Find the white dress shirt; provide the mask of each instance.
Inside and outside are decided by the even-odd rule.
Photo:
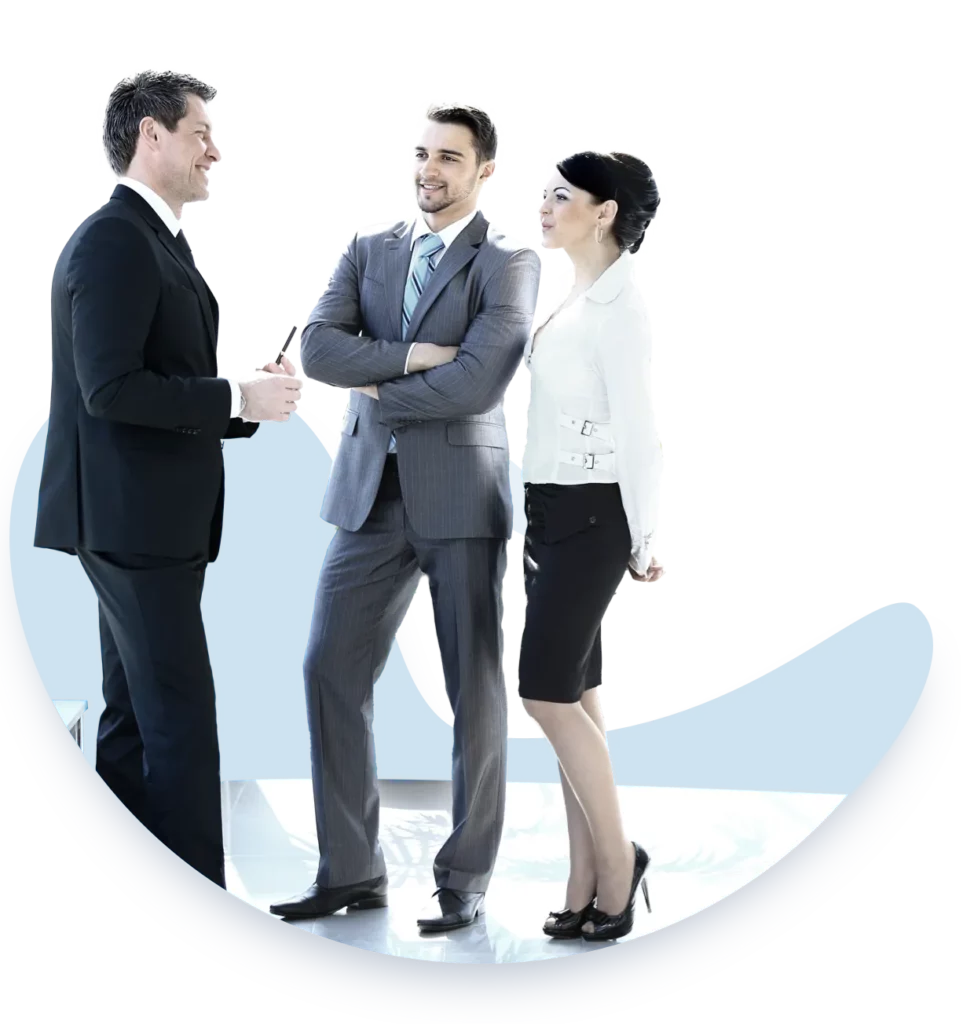
[[[121,177],[118,183],[132,190],[142,197],[151,207],[175,238],[181,230],[179,218],[165,200],[144,183],[128,177]],[[230,417],[234,419],[238,415],[241,405],[241,393],[239,384],[232,380],[228,379],[231,389],[231,404]]]
[[[529,342],[525,354],[532,381],[523,476],[524,482],[565,484],[618,483],[631,535],[630,566],[642,574],[650,563],[663,454],[655,426],[649,391],[651,340],[647,315],[639,292],[632,279],[630,254],[624,252],[581,296],[546,322]]]

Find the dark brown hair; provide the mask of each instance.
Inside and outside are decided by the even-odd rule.
[[[103,143],[111,168],[119,175],[126,173],[135,154],[140,123],[144,117],[153,117],[169,131],[175,132],[178,122],[186,115],[188,95],[195,95],[205,102],[212,100],[217,92],[214,88],[191,76],[173,73],[145,71],[131,78],[126,78],[117,84],[110,95],[103,125]]]
[[[497,147],[497,133],[491,120],[483,110],[469,106],[447,105],[445,106],[432,106],[427,112],[428,119],[440,123],[450,123],[462,125],[471,131],[473,138],[473,144],[479,164],[495,158]]]

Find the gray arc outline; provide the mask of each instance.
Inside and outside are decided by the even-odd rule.
[[[9,554],[11,497],[23,454],[36,427],[12,456],[0,485],[0,675],[12,717],[44,781],[83,839],[126,886],[181,931],[243,968],[285,987],[354,1009],[398,1017],[451,1022],[535,1021],[591,1012],[671,986],[721,963],[783,925],[832,886],[870,851],[916,795],[942,750],[954,719],[958,687],[956,666],[947,642],[933,630],[934,656],[926,686],[909,721],[873,772],[806,841],[747,886],[698,914],[661,931],[585,955],[521,964],[436,964],[359,949],[294,928],[217,889],[166,849],[124,809],[91,769],[56,712],[35,667],[14,600]]]

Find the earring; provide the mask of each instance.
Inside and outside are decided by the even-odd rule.
[[[597,244],[602,244],[603,234],[603,230],[601,222],[597,222],[596,231],[595,235]]]

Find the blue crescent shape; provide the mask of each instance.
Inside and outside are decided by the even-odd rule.
[[[609,744],[619,784],[850,794],[888,750],[913,710],[928,676],[933,639],[925,616],[910,604],[895,604],[873,612],[774,671],[716,699],[659,720],[610,731]],[[222,554],[207,578],[204,612],[217,687],[222,773],[225,779],[307,778],[310,774],[301,669],[319,567],[334,529],[317,516],[332,460],[313,431],[297,416],[285,425],[263,424],[256,438],[226,443],[227,496]],[[46,426],[31,444],[18,477],[11,516],[11,562],[16,596],[25,633],[42,680],[53,699],[87,699],[93,721],[103,707],[95,597],[75,559],[31,546]],[[423,700],[396,645],[376,690],[376,741],[381,778],[450,779],[451,730]],[[557,782],[555,758],[545,739],[509,740],[509,781]],[[516,530],[525,530],[520,471],[511,466]]]
[[[829,890],[874,847],[919,792],[945,745],[960,697],[958,668],[951,647],[913,603],[888,603],[757,680],[675,715],[611,731],[610,742],[619,783],[827,793],[845,797],[833,813],[788,855],[736,893],[673,926],[605,949],[599,955],[503,965],[437,964],[370,952],[289,927],[213,887],[145,832],[92,772],[51,705],[50,696],[94,698],[99,682],[95,602],[75,560],[31,547],[40,464],[42,428],[35,429],[6,465],[0,484],[0,542],[10,567],[0,566],[0,676],[14,721],[46,785],[89,846],[137,895],[180,929],[224,957],[269,980],[352,1008],[432,1020],[543,1020],[609,1007],[691,978],[762,939]],[[212,574],[204,608],[219,692],[226,778],[304,777],[294,722],[305,721],[299,670],[318,567],[333,531],[317,517],[328,464],[319,458],[318,433],[301,420],[228,445],[228,491],[223,560]],[[375,692],[379,774],[449,778],[451,729],[435,702],[411,699],[418,688],[400,650]],[[544,741],[509,740],[509,778],[557,781],[554,760]],[[289,537],[277,541],[279,517],[287,517]],[[236,600],[240,581],[251,600]],[[281,745],[266,742],[281,729]]]

